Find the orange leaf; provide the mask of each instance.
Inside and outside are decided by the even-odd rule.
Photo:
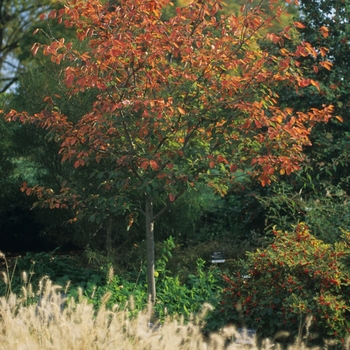
[[[21,192],[24,192],[25,191],[27,187],[27,183],[25,182],[23,182],[22,187],[20,189]]]
[[[170,192],[168,196],[170,201],[173,202],[174,202],[176,198],[175,194],[171,193]]]
[[[159,165],[153,160],[150,161],[150,166],[151,166],[153,170],[157,171],[159,169]]]
[[[181,107],[178,107],[178,112],[179,110],[180,114],[185,115],[186,114],[185,110]]]
[[[328,51],[328,49],[324,47],[321,47],[320,50],[321,56],[324,57],[325,57]]]
[[[52,98],[50,96],[46,96],[44,99],[44,102],[46,102],[52,105],[53,103]]]
[[[325,61],[318,63],[323,67],[328,70],[331,70],[331,67],[334,65],[330,62],[328,61]]]
[[[320,87],[318,82],[314,80],[310,79],[312,80],[310,80],[312,85],[316,87],[318,91],[320,91]]]
[[[343,118],[339,116],[335,116],[335,117],[338,121],[343,122]]]
[[[74,80],[74,76],[75,75],[71,74],[67,76],[66,80],[66,84],[68,87],[71,86]]]
[[[280,124],[283,122],[283,117],[281,115],[277,115],[279,116],[276,116],[275,120]]]
[[[329,36],[329,31],[327,27],[323,26],[319,29],[323,37],[326,38]]]
[[[212,168],[214,168],[215,164],[215,162],[214,161],[210,161],[209,163],[209,167]]]
[[[293,23],[296,28],[300,28],[301,29],[306,28],[306,27],[303,23],[299,22],[295,22]]]

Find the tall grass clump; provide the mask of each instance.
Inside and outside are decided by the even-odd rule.
[[[35,303],[27,303],[25,298],[11,293],[6,297],[0,297],[0,350],[24,350],[49,349],[82,350],[97,349],[110,350],[164,349],[168,350],[183,349],[201,349],[205,350],[238,349],[242,345],[229,341],[242,336],[233,328],[227,329],[221,334],[214,334],[204,337],[201,331],[201,326],[205,311],[197,317],[186,323],[181,320],[167,320],[161,325],[150,325],[150,314],[148,309],[131,318],[127,310],[119,310],[118,305],[114,305],[113,309],[106,309],[105,304],[110,295],[105,295],[98,310],[84,298],[79,301],[65,299],[58,286],[52,285],[50,281],[46,280],[44,288],[40,292],[39,301]]]

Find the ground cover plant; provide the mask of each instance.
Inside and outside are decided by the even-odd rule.
[[[0,270],[3,276],[0,286],[0,295],[8,297],[12,292],[22,297],[29,286],[37,285],[45,277],[57,285],[65,286],[70,285],[65,293],[66,297],[72,297],[77,301],[81,295],[97,310],[103,304],[110,309],[117,303],[121,311],[128,307],[131,295],[133,299],[133,312],[137,313],[142,311],[149,302],[149,296],[147,290],[147,277],[145,268],[135,271],[126,271],[122,274],[115,273],[112,263],[102,265],[97,269],[93,269],[78,263],[79,259],[66,256],[58,256],[52,253],[28,253],[23,257],[16,258],[9,262],[5,256],[1,255],[3,263]],[[159,257],[156,263],[156,273],[159,292],[153,311],[153,318],[159,322],[163,322],[168,317],[182,316],[187,321],[192,315],[199,313],[204,303],[217,304],[223,285],[222,273],[216,266],[208,267],[203,259],[198,258],[194,268],[184,276],[168,270],[168,264],[175,246],[174,241],[171,237],[164,242],[159,250]],[[105,295],[109,296],[107,301],[103,299]],[[37,298],[33,296],[33,302],[37,302]]]
[[[174,317],[181,317],[187,321],[194,314],[198,314],[204,303],[217,304],[223,287],[223,281],[221,272],[218,268],[208,269],[205,265],[204,260],[198,258],[196,272],[188,275],[184,281],[180,281],[180,276],[176,274],[170,274],[165,267],[158,265],[156,273],[157,276],[158,294],[156,302],[153,307],[153,318],[159,322],[163,323],[167,316]],[[137,312],[141,312],[149,300],[149,296],[147,292],[147,281],[145,271],[133,279],[116,275],[110,269],[109,277],[105,283],[97,285],[96,283],[88,282],[86,287],[83,291],[83,295],[97,308],[101,306],[102,297],[107,294],[109,295],[108,301],[104,304],[110,308],[117,303],[122,310],[128,306],[130,296],[133,295],[133,310]],[[75,290],[68,293],[68,294],[77,298],[79,291]]]
[[[343,345],[350,332],[350,276],[349,272],[350,232],[344,232],[342,239],[333,244],[326,244],[312,235],[304,223],[299,223],[291,232],[285,232],[274,230],[275,241],[265,249],[259,249],[254,252],[247,252],[246,260],[242,262],[242,272],[225,278],[227,282],[221,303],[221,309],[217,311],[225,322],[256,329],[261,336],[272,337],[277,331],[284,330],[293,338],[301,332],[302,325],[310,322],[306,340],[311,342],[318,335],[318,339],[333,338]]]

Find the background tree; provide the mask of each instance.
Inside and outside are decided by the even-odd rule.
[[[328,120],[332,109],[328,107],[304,112],[280,107],[274,90],[277,84],[301,87],[311,84],[317,87],[317,82],[303,77],[297,66],[299,57],[318,54],[312,46],[304,42],[299,45],[296,51],[279,58],[259,49],[257,42],[284,9],[272,2],[270,7],[277,6],[270,16],[259,6],[249,9],[240,15],[233,14],[216,16],[224,5],[216,1],[200,1],[176,10],[176,14],[167,20],[162,20],[162,10],[169,5],[169,1],[126,1],[114,6],[105,6],[98,0],[86,2],[67,2],[64,9],[50,13],[49,17],[57,17],[68,26],[75,26],[78,38],[89,46],[86,51],[80,51],[63,39],[53,39],[50,45],[36,45],[33,49],[34,54],[43,46],[43,52],[59,65],[63,61],[69,63],[64,70],[65,80],[71,96],[93,90],[96,94],[91,110],[73,123],[55,105],[56,96],[44,98],[50,106],[35,114],[12,111],[7,114],[6,119],[34,125],[48,130],[48,137],[58,142],[62,161],[71,161],[75,169],[96,164],[108,164],[108,170],[100,171],[99,165],[91,174],[92,186],[84,191],[62,183],[59,193],[50,188],[22,186],[22,190],[29,194],[35,193],[41,201],[52,208],[66,208],[70,206],[76,210],[77,218],[88,207],[100,207],[101,197],[95,194],[96,187],[112,194],[108,200],[109,209],[119,213],[129,212],[129,227],[135,218],[137,210],[144,214],[146,226],[149,294],[155,302],[154,261],[154,221],[180,196],[188,189],[203,182],[223,195],[239,170],[261,180],[262,185],[268,184],[276,171],[289,174],[298,169],[303,156],[301,148],[309,142],[308,135],[315,122]],[[266,34],[267,39],[277,43],[289,34],[287,30],[279,34]],[[153,202],[164,204],[158,213],[153,212]]]
[[[47,10],[51,5],[51,0],[29,0],[4,0],[0,2],[0,69],[1,73],[0,84],[0,92],[6,91],[13,83],[17,81],[19,72],[23,70],[23,59],[29,54],[24,54],[23,50],[21,50],[21,39],[26,35],[27,31],[33,24],[39,20],[39,15]],[[17,57],[22,54],[22,61]]]
[[[304,57],[300,60],[300,64],[304,69],[306,78],[318,80],[320,87],[319,91],[310,86],[295,92],[293,88],[283,87],[277,90],[282,104],[304,110],[312,108],[319,108],[326,103],[334,105],[334,115],[338,116],[325,125],[318,124],[312,131],[310,139],[312,144],[304,148],[307,156],[301,170],[289,178],[283,179],[269,188],[268,192],[256,194],[266,210],[266,215],[271,226],[277,223],[281,227],[289,230],[290,224],[299,220],[307,222],[316,236],[332,243],[336,241],[342,233],[340,227],[348,229],[350,225],[350,215],[348,198],[349,194],[349,87],[349,63],[347,59],[350,50],[349,39],[349,18],[350,12],[349,5],[339,1],[325,1],[321,2],[310,0],[301,1],[300,10],[300,18],[301,24],[296,28],[298,32],[293,34],[292,39],[283,43],[288,49],[295,48],[300,39],[308,42],[314,47],[319,47],[324,56]],[[282,54],[274,47],[264,47],[277,55]]]

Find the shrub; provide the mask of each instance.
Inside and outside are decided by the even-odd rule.
[[[192,314],[196,314],[200,311],[204,303],[217,304],[223,285],[221,273],[218,268],[206,268],[204,260],[199,258],[196,262],[196,271],[188,275],[186,279],[182,282],[178,274],[172,274],[167,269],[168,260],[172,256],[171,251],[176,247],[171,237],[163,243],[159,258],[156,263],[156,270],[157,300],[154,308],[155,316],[162,321],[168,316],[183,316],[187,321]],[[143,268],[140,270],[138,275],[121,276],[113,274],[112,268],[110,268],[107,273],[106,283],[98,285],[92,281],[87,286],[84,290],[84,296],[93,304],[98,308],[101,306],[101,302],[103,295],[109,294],[109,298],[105,306],[110,307],[117,303],[122,309],[128,306],[130,297],[133,296],[133,309],[137,312],[141,311],[148,305],[148,296],[146,278],[146,274]],[[72,290],[69,295],[76,297],[77,293]]]
[[[303,328],[308,328],[307,340],[311,340],[312,336],[318,334],[323,338],[331,337],[342,343],[350,331],[350,288],[349,284],[350,258],[350,232],[344,232],[341,241],[333,244],[327,244],[311,235],[305,223],[300,223],[290,232],[274,231],[274,242],[264,250],[257,250],[251,253],[247,253],[247,259],[242,265],[242,271],[231,277],[225,277],[228,286],[224,289],[220,310],[215,317],[219,314],[225,323],[232,323],[238,326],[246,326],[257,330],[258,335],[266,337],[274,336],[279,330],[285,330],[292,336],[300,335]],[[303,327],[307,321],[313,321],[309,327]]]
[[[79,266],[79,258],[75,256],[61,255],[57,254],[57,249],[51,252],[32,253],[28,252],[23,256],[19,256],[14,258],[8,259],[0,251],[0,263],[4,266],[1,270],[2,280],[0,283],[0,296],[7,296],[12,292],[16,294],[21,294],[23,288],[31,284],[36,285],[45,276],[51,280],[56,284],[63,286],[69,282],[72,288],[80,287],[84,288],[89,283],[102,284],[105,279],[105,274],[101,271],[96,271]]]

